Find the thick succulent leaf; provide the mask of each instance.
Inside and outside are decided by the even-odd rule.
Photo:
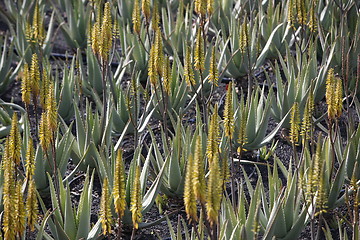
[[[146,193],[143,198],[142,204],[143,210],[142,209],[143,214],[147,213],[149,211],[153,204],[159,191],[159,187],[160,189],[162,179],[165,169],[167,166],[169,162],[169,157],[165,162],[158,175],[154,181],[151,186]]]
[[[280,23],[273,31],[269,37],[266,44],[263,49],[256,61],[255,68],[256,69],[260,67],[263,63],[265,59],[270,48],[271,48],[274,36],[275,36],[280,28],[283,24],[284,23]]]

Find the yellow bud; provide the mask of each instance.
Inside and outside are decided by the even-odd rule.
[[[32,18],[32,23],[31,27],[29,23],[27,23],[26,30],[26,36],[27,40],[32,42],[35,43],[42,44],[45,38],[44,27],[44,25],[42,17],[41,18],[40,14],[39,6],[36,2]]]
[[[195,0],[195,11],[197,14],[203,16],[201,17],[205,17],[207,8],[207,0]]]
[[[57,111],[57,107],[54,90],[54,84],[52,83],[50,83],[49,89],[48,96],[46,100],[46,108],[47,114],[46,114],[48,119],[47,120],[47,126],[52,133],[55,133],[57,129],[57,115],[58,115]]]
[[[207,11],[208,15],[212,15],[214,11],[214,0],[207,0]]]
[[[194,190],[195,188],[194,184],[197,184],[193,181],[194,169],[194,160],[192,156],[190,155],[188,159],[185,178],[184,193],[184,201],[185,211],[187,215],[187,218],[191,221],[196,221],[198,220],[196,203],[196,198]]]
[[[122,157],[122,152],[120,149],[117,154],[117,156],[115,166],[114,181],[113,188],[114,204],[115,210],[118,215],[119,216],[117,217],[121,219],[124,214],[124,212],[126,208],[126,195],[125,190],[126,192],[125,180],[125,176],[124,163]]]
[[[25,106],[28,106],[30,104],[31,98],[31,82],[28,64],[25,64],[24,67],[22,75],[22,86],[21,84],[22,101],[24,102]]]
[[[163,63],[163,71],[162,73],[163,83],[164,90],[169,96],[170,92],[171,70],[170,66],[170,62],[169,57],[166,57]]]
[[[202,29],[198,28],[196,42],[195,48],[194,59],[195,61],[194,66],[196,70],[202,71],[205,69],[205,65],[204,48],[204,42],[202,36],[201,30]]]
[[[226,96],[224,111],[224,129],[225,135],[231,138],[232,138],[234,130],[234,117],[233,104],[233,99],[232,82],[230,82],[228,86],[228,88]]]
[[[104,61],[108,61],[108,58],[110,50],[112,46],[112,19],[111,14],[110,3],[106,1],[104,10],[103,19],[101,27],[101,36],[100,34],[101,39],[99,49],[100,55],[103,60]]]
[[[14,226],[18,235],[18,236],[22,236],[25,230],[25,224],[26,218],[25,207],[23,199],[23,195],[21,189],[22,185],[21,180],[18,180],[16,184],[15,193],[15,210],[13,213],[15,217],[15,224]]]
[[[342,99],[343,95],[342,80],[340,78],[336,78],[335,87],[334,85],[335,91],[335,105],[336,117],[339,118],[341,116],[342,112]]]
[[[34,98],[37,98],[39,94],[40,76],[40,71],[38,59],[36,52],[32,56],[32,62],[30,70],[31,83],[32,93]]]
[[[154,4],[153,12],[152,15],[151,26],[154,32],[156,32],[160,29],[159,27],[160,19],[158,7],[158,1],[155,1]]]
[[[26,179],[28,179],[28,180],[34,175],[35,167],[35,157],[33,143],[32,139],[29,137],[27,146],[26,157]]]
[[[209,81],[216,86],[218,85],[218,72],[216,59],[215,48],[217,47],[213,46],[212,51],[210,62],[209,77]]]
[[[26,202],[27,219],[27,223],[29,226],[31,231],[34,231],[35,229],[35,224],[37,223],[38,215],[38,204],[37,199],[36,188],[34,179],[30,179],[28,190]]]
[[[2,192],[3,204],[2,229],[4,233],[4,239],[15,239],[16,234],[15,227],[15,218],[14,214],[15,210],[15,185],[16,185],[14,176],[15,172],[15,163],[12,158],[11,154],[10,145],[10,137],[8,137],[5,144],[5,148],[2,160],[2,166],[4,174],[3,193]]]
[[[130,210],[132,214],[132,219],[133,227],[138,230],[138,225],[142,220],[142,198],[141,193],[140,174],[140,168],[141,167],[137,166],[135,172],[135,176],[133,184],[131,191],[131,199]]]
[[[249,44],[249,35],[247,23],[246,18],[241,26],[240,31],[240,42],[239,40],[240,47],[240,51],[243,53],[245,53],[247,48]]]
[[[317,29],[317,22],[316,15],[315,11],[316,7],[317,4],[315,0],[313,0],[311,6],[310,10],[309,23],[309,28],[311,32],[315,33]]]
[[[191,57],[191,51],[190,46],[187,46],[186,53],[184,61],[184,74],[185,80],[188,86],[195,85],[195,81],[193,69]]]
[[[134,32],[139,35],[140,33],[141,24],[140,13],[140,8],[138,0],[135,0],[134,3],[133,11],[132,15],[133,29]]]
[[[239,134],[238,138],[238,142],[240,145],[238,151],[239,152],[241,152],[242,151],[244,146],[247,142],[246,125],[247,127],[248,117],[248,113],[247,108],[244,103],[244,99],[242,98],[240,102],[240,109],[239,109],[241,113],[240,118]]]
[[[44,111],[41,116],[39,127],[39,136],[40,144],[44,152],[45,152],[49,149],[50,143],[51,133],[49,128],[48,127],[48,122],[47,111]]]
[[[154,64],[156,68],[157,72],[157,73],[160,77],[162,74],[162,70],[164,57],[163,50],[163,42],[160,30],[157,30],[155,36],[155,44],[154,42],[155,48],[155,59]]]
[[[299,134],[300,126],[299,127],[300,121],[299,110],[299,106],[297,102],[295,102],[292,107],[291,111],[290,126],[290,141],[295,144],[298,142],[299,138]]]
[[[41,84],[40,93],[40,106],[44,109],[46,109],[46,100],[48,97],[49,88],[50,80],[48,74],[48,73],[45,69],[43,72]]]
[[[99,51],[100,41],[100,36],[101,32],[100,31],[100,27],[99,22],[97,22],[93,25],[91,33],[91,46],[94,54],[97,55],[99,54],[100,50]]]
[[[201,137],[198,135],[196,139],[195,151],[194,156],[194,167],[192,171],[193,176],[191,178],[191,182],[193,182],[194,193],[196,197],[196,199],[200,201],[203,204],[205,204],[206,195],[205,182],[205,175],[204,170],[205,164],[204,159],[202,153],[202,146]]]
[[[206,154],[207,158],[210,163],[212,162],[214,157],[218,154],[219,131],[218,112],[218,107],[216,103],[213,114],[211,115],[209,127],[208,132],[207,146],[206,150]]]
[[[20,163],[21,149],[22,144],[19,127],[18,126],[18,118],[16,113],[13,113],[12,123],[11,124],[11,128],[9,136],[9,148],[8,157],[17,165],[21,164]]]
[[[314,101],[312,92],[310,92],[310,94],[307,100],[304,110],[303,118],[301,128],[301,133],[300,133],[303,139],[303,143],[304,145],[305,141],[310,139],[310,135],[312,124],[311,126],[312,122],[311,120],[314,107]]]
[[[219,164],[218,155],[214,155],[212,162],[209,163],[209,176],[207,192],[206,200],[206,204],[207,218],[210,223],[212,227],[218,223],[218,211],[219,213],[222,197],[222,192],[223,178],[222,178]]]
[[[298,19],[298,23],[302,25],[306,24],[307,22],[307,14],[304,0],[296,0],[296,6]]]
[[[150,0],[142,0],[142,10],[144,17],[145,15],[146,22],[149,22],[150,18]]]
[[[331,68],[328,73],[328,76],[326,82],[326,95],[325,93],[326,98],[326,102],[328,106],[328,117],[331,121],[332,120],[341,116],[342,111],[342,97],[343,93],[342,86],[342,82],[340,78],[336,77],[335,77],[333,68],[332,70]]]
[[[296,2],[293,2],[297,0],[290,0],[288,1],[287,12],[287,21],[289,26],[294,27],[295,17],[294,9],[296,9]]]
[[[110,197],[108,184],[108,180],[106,177],[103,182],[102,193],[100,205],[100,220],[102,225],[103,235],[107,235],[111,231],[112,217],[110,206],[111,205],[110,201]]]
[[[157,69],[155,64],[156,60],[156,48],[155,44],[153,44],[150,50],[150,53],[148,67],[148,74],[150,81],[151,84],[155,86],[156,86],[157,81],[158,77]]]

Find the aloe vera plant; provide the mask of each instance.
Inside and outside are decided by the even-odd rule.
[[[234,146],[239,148],[239,144],[243,144],[243,148],[250,150],[258,149],[267,143],[269,143],[275,135],[277,131],[281,128],[285,120],[285,118],[280,121],[280,122],[274,130],[266,136],[266,132],[268,124],[270,118],[271,104],[273,100],[272,90],[271,89],[267,97],[265,95],[265,88],[262,89],[258,88],[253,91],[252,96],[248,95],[246,102],[242,93],[240,101],[238,101],[237,95],[234,88],[232,94],[237,97],[233,97],[233,110],[235,118],[234,123],[235,128],[234,132],[234,136],[239,136],[237,141]]]
[[[178,119],[173,137],[169,144],[168,143],[163,132],[161,138],[164,149],[160,150],[156,143],[156,138],[152,130],[150,130],[151,137],[153,142],[150,147],[154,152],[154,154],[150,156],[152,167],[153,174],[156,176],[165,165],[168,161],[168,165],[165,169],[164,175],[162,180],[161,191],[168,196],[173,197],[180,197],[183,195],[185,178],[186,160],[189,156],[194,150],[196,135],[198,134],[191,135],[191,131],[190,128],[185,129],[180,120]]]
[[[91,239],[97,239],[95,238],[91,238],[91,232],[98,231],[100,225],[96,224],[92,227],[90,222],[92,203],[92,198],[94,175],[94,170],[90,176],[90,170],[87,170],[83,186],[83,190],[80,196],[80,200],[77,208],[73,208],[71,198],[70,185],[67,179],[65,182],[59,179],[60,193],[59,195],[56,194],[54,184],[50,176],[49,177],[51,198],[51,202],[53,210],[53,218],[47,220],[46,224],[49,226],[52,236],[47,235],[46,239],[69,239],[67,240],[84,238]],[[44,212],[47,209],[44,203],[41,201],[41,206]]]
[[[12,66],[11,67],[14,56],[14,44],[9,42],[9,37],[6,33],[5,37],[1,37],[0,39],[0,43],[3,47],[0,51],[1,60],[0,61],[0,92],[5,92],[9,86],[13,81],[19,69],[20,64],[14,70]]]
[[[91,5],[90,3],[84,4],[84,2],[80,0],[71,2],[67,1],[58,0],[56,5],[54,1],[51,1],[52,6],[53,5],[56,12],[57,21],[58,21],[61,27],[62,33],[67,43],[70,47],[74,49],[79,48],[85,48],[87,44],[88,25],[90,17]],[[58,6],[60,6],[60,10],[66,13],[66,20],[60,11],[58,11]]]
[[[283,57],[279,56],[281,68],[284,74],[285,78],[284,80],[280,71],[280,66],[275,62],[276,93],[276,97],[272,104],[271,112],[276,121],[281,121],[288,112],[295,102],[299,102],[300,115],[303,114],[306,101],[311,90],[315,101],[316,102],[324,97],[325,82],[333,53],[331,51],[329,55],[326,55],[328,59],[323,59],[323,65],[319,68],[317,68],[317,59],[316,52],[313,52],[309,57],[300,53],[300,49],[297,48],[297,54],[296,58],[292,57],[289,48],[287,48],[287,62],[285,62]],[[289,128],[289,118],[286,118],[284,126]],[[268,77],[269,84],[271,82]],[[311,46],[312,49],[315,46]]]
[[[360,105],[358,99],[360,75],[358,2],[354,0],[291,0],[287,1],[267,0],[258,1],[236,0],[128,0],[106,1],[66,0],[3,0],[0,9],[0,44],[0,156],[1,160],[0,181],[1,239],[67,239],[142,238],[143,231],[138,230],[168,220],[169,236],[160,231],[158,238],[185,239],[295,239],[302,235],[310,239],[359,239],[359,170]],[[224,94],[224,83],[228,81],[224,110],[219,110],[220,96]],[[156,212],[154,202],[160,206],[163,195],[172,203]],[[289,128],[289,141],[283,141],[283,132],[282,127]],[[158,220],[149,222],[149,210]],[[177,214],[177,227],[173,228],[175,221],[171,216]],[[253,160],[253,153],[260,153],[260,158]],[[269,132],[273,118],[277,124]],[[182,198],[184,202],[173,201],[173,198]],[[65,52],[64,61],[57,59]]]

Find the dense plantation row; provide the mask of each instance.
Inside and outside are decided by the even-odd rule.
[[[360,130],[359,123],[360,105],[358,92],[360,75],[360,6],[357,0],[170,0],[5,0],[0,5],[0,146],[1,160],[0,181],[1,239],[146,239],[143,229],[158,224],[159,231],[152,238],[193,239],[360,239],[359,205],[360,195]],[[178,204],[175,211],[161,211],[167,205],[164,199]],[[158,221],[147,219],[148,214],[155,211]],[[282,155],[284,149],[292,149]]]

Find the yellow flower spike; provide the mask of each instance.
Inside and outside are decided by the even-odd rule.
[[[308,171],[306,195],[309,202],[311,202],[316,192],[320,187],[321,175],[323,166],[323,162],[321,154],[321,149],[322,145],[321,140],[321,134],[319,134],[316,149],[315,155],[313,157],[310,167]]]
[[[170,95],[170,89],[171,73],[170,62],[169,57],[166,57],[163,63],[163,68],[162,75],[164,91],[169,95]]]
[[[226,158],[224,158],[220,163],[220,170],[221,176],[220,176],[222,180],[222,189],[225,190],[226,190],[226,186],[225,183],[230,181],[230,168],[228,163],[228,159]]]
[[[110,3],[106,1],[104,9],[103,19],[101,27],[101,33],[100,38],[101,38],[100,42],[99,51],[100,55],[104,62],[108,60],[109,53],[112,46],[112,19],[111,14]]]
[[[151,26],[154,32],[156,32],[161,29],[159,27],[160,19],[158,5],[158,1],[156,1],[155,0],[152,14],[151,25]]]
[[[216,86],[218,86],[218,72],[216,58],[215,46],[213,46],[212,51],[210,62],[209,77],[209,81]]]
[[[103,182],[102,193],[100,205],[100,220],[102,225],[103,235],[107,235],[111,231],[112,217],[110,205],[111,205],[109,189],[108,183],[108,179],[106,177]]]
[[[194,180],[194,169],[194,160],[192,155],[190,155],[188,159],[186,170],[185,180],[184,191],[184,201],[185,211],[187,215],[187,219],[191,221],[197,222],[198,220],[196,202],[196,196],[194,190],[196,188],[195,184],[198,184]]]
[[[328,117],[331,121],[332,120],[341,116],[342,110],[342,97],[343,93],[342,86],[342,82],[340,78],[336,77],[335,77],[333,68],[328,71],[328,74],[326,82],[326,95],[325,93],[326,98],[326,102],[328,106]]]
[[[223,177],[222,179],[219,163],[218,156],[217,154],[213,156],[213,160],[209,164],[209,176],[207,192],[206,201],[206,206],[207,218],[210,223],[212,227],[218,223],[218,213],[220,209],[221,201],[222,197],[222,193]]]
[[[140,33],[141,24],[140,11],[139,0],[134,0],[134,5],[132,15],[133,30],[138,36]]]
[[[237,142],[240,144],[239,151],[237,152],[241,152],[243,149],[243,147],[247,142],[246,128],[248,115],[247,108],[245,108],[244,100],[242,99],[240,102],[241,119],[238,138]]]
[[[214,11],[214,0],[207,0],[207,12],[210,17],[213,13]]]
[[[234,121],[233,102],[232,86],[232,82],[231,81],[228,85],[228,86],[225,103],[224,112],[224,128],[225,136],[232,138],[234,131]]]
[[[207,0],[195,0],[195,11],[197,14],[203,16],[201,17],[205,17],[207,8]]]
[[[248,27],[246,19],[245,18],[240,28],[239,45],[241,46],[239,46],[241,53],[245,53],[247,48],[249,44],[249,36]]]
[[[138,225],[142,220],[142,212],[141,214],[142,208],[142,198],[141,193],[140,174],[140,168],[138,165],[136,168],[134,182],[131,191],[131,199],[130,210],[132,214],[132,219],[133,227],[138,230]]]
[[[294,27],[295,17],[294,9],[296,9],[296,3],[295,1],[297,0],[290,0],[288,1],[287,12],[287,21],[289,26]]]
[[[33,143],[32,139],[29,137],[27,145],[26,158],[26,179],[28,179],[28,180],[34,175],[35,167],[35,157]]]
[[[310,9],[309,25],[309,28],[311,32],[315,33],[317,29],[317,22],[315,13],[316,3],[317,2],[313,1]]]
[[[112,33],[113,39],[113,40],[121,38],[120,37],[120,31],[118,22],[115,18],[113,25],[113,29],[112,27],[113,31]]]
[[[126,208],[126,198],[125,200],[126,195],[125,190],[126,190],[125,181],[125,175],[124,164],[122,156],[122,152],[120,149],[117,154],[117,156],[115,166],[114,181],[113,186],[114,206],[115,210],[118,215],[118,218],[122,218],[124,214],[124,212]]]
[[[57,114],[58,116],[54,88],[54,84],[50,82],[48,96],[46,100],[47,121],[47,125],[49,129],[52,133],[55,133],[57,129]]]
[[[185,80],[188,86],[195,85],[195,81],[194,74],[191,57],[191,51],[190,46],[187,46],[186,51],[185,59],[184,60],[184,74]]]
[[[296,5],[297,13],[298,23],[302,25],[306,24],[307,22],[307,13],[304,0],[296,0]]]
[[[320,176],[319,181],[319,187],[317,192],[316,201],[316,205],[317,211],[315,215],[316,216],[320,214],[328,212],[327,211],[327,196],[325,182],[324,173],[324,169],[321,169],[320,175],[319,173],[318,173]]]
[[[29,22],[26,22],[25,29],[25,35],[26,39],[28,42],[32,42],[32,28]]]
[[[51,133],[49,128],[48,127],[48,122],[47,111],[43,111],[41,117],[39,127],[39,136],[40,144],[44,152],[45,152],[49,149],[50,143]]]
[[[341,116],[342,112],[342,99],[343,95],[342,80],[340,78],[336,78],[336,82],[334,83],[335,93],[335,115],[338,119]]]
[[[100,26],[99,22],[95,22],[95,23],[92,28],[91,33],[91,45],[93,52],[95,55],[99,55],[100,50],[100,41],[99,37],[101,33],[100,30]]]
[[[217,103],[214,108],[214,111],[211,117],[208,132],[207,146],[206,151],[206,155],[209,162],[211,165],[211,161],[212,163],[214,157],[218,154],[219,129],[218,116],[218,108]]]
[[[37,98],[39,94],[40,88],[39,90],[40,80],[40,71],[38,57],[36,53],[35,52],[32,56],[32,62],[30,70],[31,84],[32,93],[34,98]]]
[[[142,0],[142,12],[145,17],[147,23],[149,23],[150,19],[150,0]]]
[[[156,59],[156,47],[154,43],[151,47],[150,52],[148,67],[148,74],[150,81],[150,83],[154,86],[156,86],[157,81],[158,77],[157,71],[155,63]]]
[[[157,73],[160,77],[162,74],[163,62],[164,58],[163,47],[163,42],[161,32],[159,28],[156,32],[155,37],[155,41],[154,45],[155,49],[155,55],[154,64],[156,68],[157,72]]]
[[[305,141],[310,139],[310,135],[312,124],[311,120],[313,111],[314,109],[314,100],[312,92],[310,92],[310,94],[307,100],[304,110],[303,119],[301,125],[301,130],[300,135],[301,135],[303,140],[303,144],[305,144]]]
[[[27,222],[28,226],[29,226],[31,231],[34,231],[35,229],[35,223],[37,223],[38,213],[38,205],[36,192],[36,188],[34,179],[30,179],[28,190],[26,202]]]
[[[204,171],[204,159],[202,155],[202,146],[201,137],[198,135],[196,139],[195,151],[194,156],[194,167],[195,168],[188,170],[192,172],[193,176],[191,176],[190,180],[193,184],[194,193],[196,197],[196,199],[200,201],[203,204],[205,204],[206,198],[205,174]],[[189,162],[190,164],[190,159]]]
[[[40,93],[40,106],[44,109],[46,109],[46,102],[48,97],[49,89],[50,80],[48,74],[46,70],[43,71],[43,72],[41,84]]]
[[[14,177],[15,169],[15,164],[11,156],[10,151],[10,137],[8,137],[6,141],[5,146],[4,152],[2,160],[2,166],[4,174],[3,193],[2,198],[3,196],[3,210],[2,225],[2,229],[4,233],[4,239],[15,239],[16,231],[15,233],[14,223],[15,199],[14,194],[15,196],[15,181]]]
[[[329,69],[326,81],[326,91],[325,95],[326,99],[326,102],[328,106],[328,118],[330,119],[334,119],[335,115],[334,110],[334,102],[333,84],[335,76],[334,75],[334,69],[332,68],[330,69]]]
[[[295,102],[292,107],[291,111],[290,126],[290,131],[289,136],[290,134],[290,142],[294,143],[292,144],[297,144],[299,140],[300,121],[299,108],[299,106],[297,102]]]
[[[205,65],[204,48],[204,42],[202,37],[202,33],[200,28],[198,28],[197,33],[195,49],[194,55],[194,59],[195,61],[194,66],[196,70],[202,71],[205,69]]]
[[[18,236],[22,236],[25,230],[25,224],[26,218],[25,207],[23,199],[23,195],[21,190],[22,184],[20,179],[18,182],[17,180],[15,191],[15,210],[13,214],[14,214],[15,218],[15,229],[17,233]]]
[[[22,96],[22,100],[26,106],[30,105],[31,99],[31,84],[30,73],[28,64],[25,64],[23,69],[22,78],[21,90]]]
[[[21,164],[20,163],[21,149],[22,143],[20,133],[18,126],[18,118],[16,113],[14,113],[12,119],[11,128],[9,136],[9,148],[8,157],[17,165]]]
[[[27,23],[26,32],[26,37],[28,41],[35,43],[42,44],[44,39],[45,39],[44,29],[44,25],[43,20],[40,15],[40,12],[38,3],[36,3],[35,6],[32,19],[32,23],[31,27],[29,23]]]

